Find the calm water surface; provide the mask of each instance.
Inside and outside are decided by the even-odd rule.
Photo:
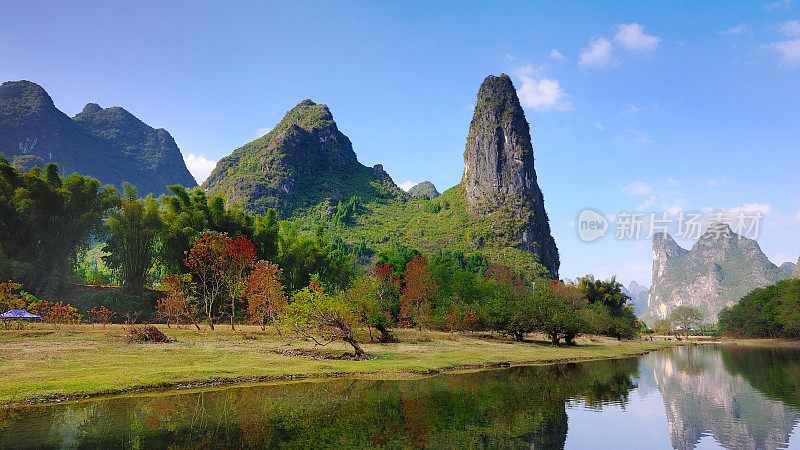
[[[327,447],[536,448],[746,448],[800,448],[800,349],[758,349],[737,347],[702,346],[671,349],[637,358],[547,366],[511,368],[397,381],[338,380],[224,388],[199,392],[173,392],[142,396],[121,397],[67,404],[0,410],[0,448],[105,447],[148,448]]]

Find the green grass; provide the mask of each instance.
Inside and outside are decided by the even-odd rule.
[[[280,355],[274,351],[315,348],[311,342],[279,338],[273,329],[263,332],[257,327],[239,326],[247,335],[221,325],[216,331],[158,327],[175,341],[165,344],[136,344],[125,341],[123,327],[118,325],[62,327],[59,331],[45,324],[35,324],[24,330],[2,330],[0,336],[0,404],[47,398],[70,397],[119,392],[133,389],[225,381],[247,381],[296,376],[326,376],[337,374],[386,378],[408,377],[419,373],[457,368],[489,366],[500,363],[543,363],[557,361],[608,358],[641,353],[676,344],[665,342],[637,341],[620,342],[605,338],[581,337],[577,347],[552,347],[541,341],[518,343],[488,335],[464,335],[452,333],[398,330],[399,343],[390,344],[363,344],[364,349],[372,358],[365,361],[332,360]],[[341,354],[349,350],[345,344],[335,343],[321,349],[326,353]],[[368,340],[365,329],[362,338]]]

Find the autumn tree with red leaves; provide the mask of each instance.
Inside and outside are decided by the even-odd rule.
[[[255,259],[255,248],[250,240],[244,236],[239,236],[232,238],[223,233],[213,232],[206,232],[197,239],[189,251],[185,263],[197,281],[198,292],[204,313],[212,330],[214,329],[215,314],[218,309],[222,309],[222,304],[225,300],[229,300],[229,312],[231,319],[231,326],[234,330],[236,302],[242,298],[247,272]]]
[[[494,281],[502,285],[509,286],[513,289],[514,293],[518,295],[524,295],[526,291],[526,288],[523,280],[520,275],[507,266],[503,265],[494,265],[489,267],[488,267],[484,275],[485,279]]]
[[[104,329],[107,323],[109,323],[112,318],[116,316],[116,312],[114,312],[101,305],[99,308],[95,307],[88,311],[93,324],[94,323],[101,323]]]
[[[80,322],[81,316],[77,313],[77,309],[68,304],[63,304],[63,302],[54,303],[49,301],[45,301],[37,305],[36,312],[42,317],[42,321],[53,324],[56,329],[62,324],[72,324]]]
[[[420,327],[429,325],[431,314],[431,304],[435,296],[438,291],[438,287],[432,277],[427,259],[423,256],[415,256],[408,264],[404,272],[404,277],[405,285],[402,293],[402,297],[400,315],[400,324],[404,326],[411,326],[415,325]]]
[[[275,322],[277,316],[282,313],[287,305],[287,299],[281,280],[282,269],[277,265],[262,260],[254,264],[246,283],[245,290],[245,297],[247,301],[247,315],[250,322],[261,326],[264,331],[268,320]]]
[[[243,299],[248,279],[248,272],[253,265],[256,259],[256,249],[252,242],[245,236],[241,235],[227,241],[224,268],[224,279],[227,286],[228,294],[230,302],[230,312],[231,329],[235,330],[234,322],[237,302]]]
[[[200,327],[197,318],[194,291],[194,286],[192,282],[192,276],[188,274],[183,275],[169,274],[162,281],[163,290],[166,295],[158,300],[157,309],[159,313],[166,321],[168,328],[171,322],[175,323],[178,328],[180,328],[181,319],[189,319],[199,331]]]

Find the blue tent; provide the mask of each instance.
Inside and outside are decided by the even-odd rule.
[[[27,320],[41,320],[41,316],[32,314],[25,310],[16,309],[12,309],[5,313],[0,315],[0,319],[13,319],[18,320],[22,319]]]

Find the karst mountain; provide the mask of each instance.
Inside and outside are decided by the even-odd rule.
[[[34,166],[44,167],[47,163],[58,163],[64,176],[74,172],[96,178],[103,184],[110,184],[120,187],[124,181],[135,185],[141,195],[166,193],[169,185],[178,184],[189,187],[196,186],[196,182],[186,167],[180,150],[169,132],[163,129],[154,129],[121,107],[103,108],[94,103],[88,103],[82,112],[73,117],[68,116],[57,108],[48,93],[38,84],[28,81],[13,81],[0,84],[0,153],[16,167],[27,170]]]

